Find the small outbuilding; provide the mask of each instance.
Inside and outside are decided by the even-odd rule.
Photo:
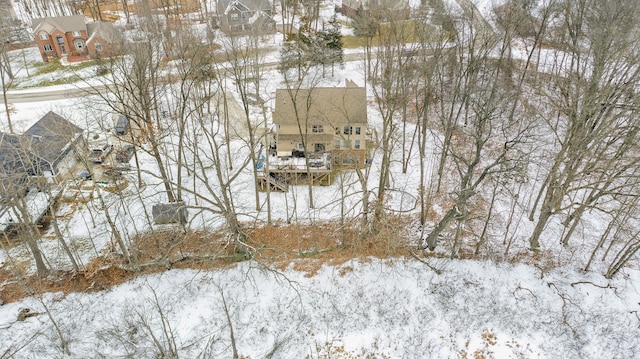
[[[169,224],[178,223],[183,224],[187,223],[188,212],[185,206],[185,202],[175,202],[173,203],[161,203],[153,205],[152,209],[152,213],[154,224]]]

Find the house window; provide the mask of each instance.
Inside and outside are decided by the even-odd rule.
[[[334,148],[336,149],[340,149],[340,147],[341,141],[339,140],[335,140],[335,144]]]
[[[351,135],[352,133],[352,127],[350,126],[345,126],[343,130],[343,133],[346,135]]]
[[[232,13],[231,16],[231,21],[238,21],[239,17],[239,14],[237,13]]]
[[[102,51],[102,45],[98,43],[96,43],[95,46],[96,51]]]
[[[44,45],[43,48],[45,52],[49,52],[53,51],[53,49],[51,45]]]
[[[344,146],[343,148],[347,149],[351,148],[351,140],[345,140],[344,142]]]
[[[304,147],[303,143],[298,143],[298,150],[302,151],[303,149],[304,151]]]
[[[355,133],[356,135],[360,135],[361,133],[361,127],[355,127]]]
[[[76,49],[80,50],[84,48],[84,41],[81,39],[76,39],[74,42]]]
[[[45,40],[49,38],[47,37],[49,37],[47,33],[43,32],[42,31],[39,35],[39,36],[41,40]]]
[[[352,157],[350,156],[346,156],[342,157],[342,163],[343,165],[347,165],[352,164]]]
[[[313,125],[312,128],[312,132],[315,133],[322,133],[324,132],[323,125]]]
[[[335,135],[340,135],[341,133],[341,129],[338,127],[336,127],[335,130]]]
[[[81,32],[79,31],[73,31],[72,34],[74,37],[78,37],[81,36]]]
[[[355,140],[355,144],[354,148],[356,149],[360,149],[361,148],[361,144],[360,140]]]

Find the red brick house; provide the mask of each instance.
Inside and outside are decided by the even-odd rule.
[[[32,27],[36,43],[40,51],[43,61],[47,62],[51,58],[60,58],[70,54],[79,55],[88,54],[91,58],[112,56],[117,53],[120,47],[120,36],[111,23],[98,22],[86,24],[84,15],[50,17],[32,20]]]

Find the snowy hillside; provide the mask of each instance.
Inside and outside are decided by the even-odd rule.
[[[233,268],[214,271],[174,270],[141,278],[99,293],[62,295],[53,293],[0,307],[0,325],[3,339],[0,343],[0,352],[6,357],[136,358],[157,356],[191,358],[232,357],[234,344],[239,357],[250,358],[612,358],[633,358],[640,352],[638,316],[640,291],[633,283],[639,281],[639,273],[634,271],[619,280],[606,283],[600,276],[566,272],[560,269],[544,271],[527,266],[473,261],[440,261],[441,275],[414,260],[393,259],[349,262],[337,267],[324,267],[313,277],[291,270],[280,272],[270,270],[255,262],[242,263]],[[40,313],[23,321],[15,321],[21,307]],[[60,336],[65,340],[70,356],[64,356]]]

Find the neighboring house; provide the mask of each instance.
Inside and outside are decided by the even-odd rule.
[[[60,176],[65,174],[69,171],[76,160],[76,151],[83,151],[86,146],[84,145],[83,130],[59,115],[50,111],[25,132],[23,136],[27,136],[31,138],[31,149],[36,158],[35,163],[36,174],[54,178],[56,182],[61,179]]]
[[[397,20],[409,18],[411,13],[409,3],[405,0],[342,0],[342,5],[341,9],[343,14],[351,18],[354,18],[358,16],[370,16],[376,18],[384,19],[390,17]]]
[[[36,42],[42,57],[43,61],[47,62],[51,58],[59,58],[69,54],[79,55],[83,55],[87,54],[93,58],[100,57],[107,57],[117,54],[120,46],[121,36],[114,28],[112,23],[100,22],[86,24],[84,15],[68,16],[50,17],[39,19],[32,19],[32,27]]]
[[[86,24],[88,36],[86,48],[89,56],[92,58],[98,58],[115,56],[120,54],[123,41],[123,37],[122,32],[117,29],[111,22],[94,22]]]
[[[82,134],[83,130],[53,112],[49,112],[37,122],[22,135],[15,135],[0,133],[0,168],[2,179],[0,193],[3,197],[23,196],[31,184],[32,180],[39,179],[38,182],[59,182],[63,176],[69,172],[76,161],[76,149],[85,149]]]
[[[273,18],[273,6],[270,0],[219,0],[217,3],[217,10],[219,25],[223,32],[232,34],[257,33],[271,33],[275,32],[275,22]]]
[[[304,89],[293,92],[283,89],[276,90],[275,109],[273,113],[273,122],[276,127],[275,144],[278,157],[297,156],[309,156],[317,158],[326,154],[330,156],[334,165],[343,166],[364,166],[366,153],[367,112],[366,93],[365,87],[359,87],[354,83],[347,80],[347,86],[343,88],[324,88]]]

